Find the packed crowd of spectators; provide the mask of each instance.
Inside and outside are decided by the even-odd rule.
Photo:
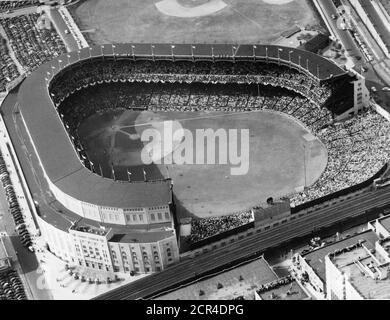
[[[65,46],[60,37],[57,33],[54,28],[45,28],[47,27],[38,28],[38,19],[42,16],[35,12],[34,14],[24,15],[0,19],[0,23],[3,27],[8,37],[10,46],[21,65],[28,71],[32,71],[42,64],[65,52]]]
[[[0,270],[0,300],[27,300],[25,290],[20,278],[16,271],[10,268],[7,268]]]
[[[70,92],[74,92],[79,88],[104,81],[108,82],[113,81],[129,82],[180,83],[229,84],[259,84],[285,88],[298,93],[306,97],[316,104],[322,106],[328,103],[334,91],[345,84],[343,81],[321,84],[307,76],[287,67],[242,61],[236,64],[224,61],[217,62],[203,61],[194,63],[187,61],[174,62],[170,61],[139,61],[119,60],[115,61],[106,59],[92,62],[85,62],[82,68],[77,67],[61,76],[61,80],[54,83],[51,88],[56,104],[64,99]]]
[[[269,283],[265,284],[261,284],[258,290],[255,291],[259,294],[260,294],[264,293],[268,291],[276,289],[280,287],[285,286],[294,282],[293,276],[289,275],[287,277],[281,278]]]
[[[194,243],[213,236],[220,233],[223,233],[254,221],[253,213],[249,212],[243,212],[239,213],[220,217],[214,217],[198,219],[193,219],[191,223],[191,234],[186,240],[190,242],[190,243]]]
[[[87,63],[85,68],[79,68],[63,74],[52,82],[51,95],[66,126],[73,136],[77,136],[77,130],[82,121],[97,112],[110,111],[114,109],[136,109],[158,111],[215,111],[236,112],[260,110],[271,110],[284,113],[298,120],[323,142],[328,152],[328,162],[325,170],[317,182],[300,193],[291,195],[291,205],[295,206],[338,191],[347,187],[355,185],[368,179],[378,172],[390,156],[390,123],[374,111],[364,111],[359,115],[342,122],[335,122],[332,112],[323,106],[323,102],[327,100],[332,91],[329,87],[316,84],[306,77],[279,67],[264,65],[260,68],[252,63],[243,63],[238,65],[221,63],[199,63],[195,69],[194,64],[162,62],[158,66],[160,73],[155,73],[156,64],[145,60],[141,64],[117,61],[116,63],[109,62],[95,64]],[[193,220],[190,242],[195,242],[248,223],[251,210],[227,217]],[[297,81],[301,86],[298,90]]]
[[[324,172],[316,183],[303,192],[293,195],[291,199],[291,205],[295,206],[358,184],[367,180],[376,174],[390,159],[390,123],[373,110],[369,110],[344,122],[334,124],[316,133],[317,137],[324,143],[328,151],[328,164]]]
[[[15,0],[13,1],[0,1],[0,13],[2,12],[11,11],[15,9],[18,9],[31,6],[39,5],[40,1],[38,0]]]
[[[7,45],[6,40],[0,36],[0,59],[1,63],[0,74],[0,92],[2,92],[6,90],[7,83],[11,82],[19,76],[19,73],[17,68],[9,53],[9,51]]]

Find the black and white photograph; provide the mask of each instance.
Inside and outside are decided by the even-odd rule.
[[[266,303],[283,310],[282,303],[296,303],[296,311],[319,300],[390,300],[390,0],[0,0],[0,300],[70,301],[124,300],[146,319],[206,318],[212,316],[238,320]]]

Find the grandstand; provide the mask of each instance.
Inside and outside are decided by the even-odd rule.
[[[79,237],[82,232],[108,244],[103,254],[109,255],[105,268],[116,271],[157,272],[178,260],[172,187],[170,179],[164,178],[146,181],[119,181],[115,175],[103,174],[94,165],[77,136],[78,127],[86,117],[115,106],[126,109],[192,111],[196,108],[214,108],[236,112],[252,111],[260,106],[256,100],[248,104],[248,94],[241,94],[238,87],[260,85],[264,88],[285,88],[291,95],[263,97],[262,109],[283,112],[298,119],[323,140],[332,158],[323,175],[313,187],[292,197],[293,204],[300,204],[360,182],[376,173],[388,158],[388,150],[385,145],[389,130],[388,125],[371,112],[362,112],[359,116],[340,123],[336,120],[362,111],[363,102],[357,98],[361,81],[324,58],[309,52],[277,46],[187,45],[116,44],[89,48],[63,55],[43,65],[28,77],[20,87],[16,105],[17,116],[15,121],[13,98],[9,97],[2,110],[7,127],[14,139],[18,138],[17,130],[28,138],[25,147],[34,155],[26,169],[31,166],[39,173],[41,184],[39,194],[50,192],[48,199],[39,199],[39,207],[56,200],[56,209],[43,210],[39,220],[43,233],[52,251],[65,260],[93,266],[91,257],[82,259],[75,250],[65,247],[53,240],[56,233],[67,242],[73,243],[72,237]],[[146,91],[119,95],[117,103],[111,105],[109,94],[96,104],[85,102],[78,104],[76,99],[92,88],[109,88],[115,91],[122,86],[132,86],[143,82]],[[202,103],[202,91],[210,84],[233,87],[237,96],[229,106],[230,99],[219,99],[210,104]],[[175,96],[175,106],[170,105],[170,100],[155,100],[147,89],[148,85],[162,92],[172,82],[181,90]],[[122,264],[113,256],[122,256],[120,248],[125,242],[128,256],[137,255],[142,262],[145,255],[152,261],[141,268],[134,263]],[[186,88],[194,83],[199,87],[201,92],[194,103]],[[251,221],[244,213],[241,224],[234,222],[233,227]],[[150,252],[142,248],[146,243],[150,244]],[[163,249],[161,255],[156,254],[158,245]],[[370,169],[360,176],[367,164]],[[92,231],[104,228],[104,233]],[[371,147],[367,153],[365,148],[368,143]],[[75,232],[75,225],[83,227]],[[375,136],[379,127],[380,137]],[[136,242],[139,250],[133,248]],[[375,128],[366,124],[373,123]]]

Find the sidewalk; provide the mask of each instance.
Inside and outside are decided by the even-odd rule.
[[[83,282],[79,279],[77,280],[65,270],[65,264],[67,264],[48,251],[37,252],[38,259],[43,261],[42,266],[42,272],[45,276],[47,289],[50,289],[54,299],[57,300],[86,300],[91,299],[108,291],[137,280],[148,275],[139,275],[132,277],[128,276],[126,279],[122,276],[118,276],[122,279],[118,282],[107,284],[101,282],[106,281],[106,275],[102,273],[100,275],[96,275],[97,271],[89,269],[84,272],[85,273],[89,272],[99,278],[100,282],[99,284],[94,283],[89,283],[87,278],[85,282]],[[81,270],[76,270],[71,265],[70,267],[74,272],[81,273]],[[115,277],[111,276],[111,280]],[[95,279],[90,278],[94,281]]]

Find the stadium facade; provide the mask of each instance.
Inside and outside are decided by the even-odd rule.
[[[352,75],[323,57],[305,51],[278,46],[248,45],[237,46],[227,45],[177,45],[117,44],[89,48],[63,55],[42,66],[25,80],[20,87],[16,104],[5,101],[2,107],[3,118],[14,144],[20,143],[18,136],[23,135],[25,146],[32,157],[28,163],[40,180],[39,192],[46,194],[37,201],[37,219],[41,232],[51,251],[63,260],[92,268],[116,272],[152,273],[160,271],[179,260],[178,239],[176,232],[172,184],[170,179],[155,181],[125,182],[101,176],[74,136],[78,126],[72,122],[73,110],[64,110],[61,103],[74,93],[90,86],[115,82],[171,81],[168,75],[176,73],[180,79],[180,66],[195,65],[199,62],[211,65],[221,62],[235,64],[246,63],[263,64],[291,69],[304,76],[299,84],[283,78],[275,85],[270,75],[269,85],[284,87],[307,97],[317,106],[331,110],[335,118],[355,114],[368,103],[368,93],[363,80],[357,75]],[[132,65],[147,63],[148,74],[131,74]],[[159,74],[154,68],[159,62],[165,65],[166,75]],[[31,190],[35,181],[27,179]],[[32,170],[26,165],[23,170]],[[196,74],[193,81],[199,81]]]

